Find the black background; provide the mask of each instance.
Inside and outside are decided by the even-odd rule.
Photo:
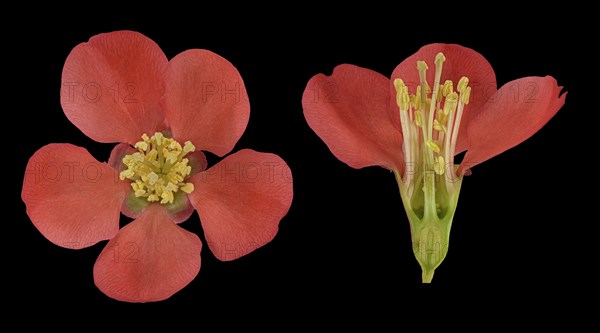
[[[10,229],[4,236],[10,245],[8,259],[11,283],[20,301],[33,304],[70,304],[76,306],[117,306],[123,309],[145,309],[178,306],[196,309],[200,318],[206,310],[233,315],[253,310],[268,313],[274,309],[304,313],[307,319],[317,314],[333,322],[332,312],[359,314],[354,319],[373,311],[381,314],[380,321],[394,323],[405,306],[426,312],[454,308],[466,301],[484,308],[508,301],[513,309],[528,311],[529,307],[560,308],[567,304],[558,300],[575,293],[576,282],[586,275],[586,268],[575,261],[586,254],[583,248],[587,222],[576,185],[585,181],[585,161],[576,153],[583,141],[577,130],[585,120],[578,100],[582,97],[575,77],[581,66],[571,59],[578,46],[569,36],[576,30],[571,26],[556,27],[562,16],[558,10],[543,14],[523,9],[511,9],[496,19],[482,14],[449,21],[443,19],[425,24],[423,29],[384,8],[343,13],[322,13],[316,6],[300,20],[283,10],[279,17],[234,19],[226,9],[185,18],[175,14],[153,15],[123,14],[115,9],[100,17],[66,16],[42,24],[37,18],[23,17],[22,26],[14,26],[14,57],[17,82],[12,96],[18,103],[10,112],[20,118],[16,123],[20,131],[11,163],[16,169],[9,179],[14,217],[6,222]],[[234,262],[219,262],[205,245],[202,252],[202,270],[192,283],[166,301],[143,305],[122,304],[105,296],[93,285],[92,266],[106,242],[78,251],[60,248],[47,241],[28,220],[20,194],[25,166],[29,157],[38,149],[51,142],[67,142],[87,148],[98,160],[106,161],[113,145],[96,143],[81,133],[62,113],[59,98],[62,65],[72,48],[95,34],[124,29],[139,31],[158,43],[169,59],[189,48],[205,48],[223,56],[236,66],[245,81],[251,105],[249,126],[233,151],[246,148],[279,154],[289,164],[294,176],[294,200],[289,214],[281,221],[279,234],[270,244]],[[432,285],[421,285],[421,270],[411,251],[410,232],[393,175],[380,168],[352,169],[336,159],[308,126],[302,114],[301,97],[307,81],[316,73],[329,73],[340,63],[356,64],[389,76],[396,65],[423,45],[433,42],[452,42],[476,49],[488,59],[496,71],[498,84],[529,75],[553,75],[569,92],[565,106],[541,131],[521,145],[473,169],[473,175],[465,179],[452,230],[450,253],[436,272]],[[204,237],[196,214],[181,226]],[[210,15],[217,21],[205,21]]]

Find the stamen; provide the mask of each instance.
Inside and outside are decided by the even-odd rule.
[[[402,91],[402,87],[405,86],[403,80],[398,78],[399,79],[395,79],[393,83],[394,83],[395,88],[397,92],[398,93]]]
[[[445,125],[447,124],[448,116],[447,112],[446,114],[442,109],[439,109],[437,113],[437,119],[440,124]]]
[[[180,189],[184,192],[189,194],[190,193],[194,191],[194,185],[191,183],[186,183],[186,184],[180,187]]]
[[[419,94],[417,99],[417,95],[411,94],[413,95],[409,95],[410,103],[411,108],[415,110],[420,110],[420,94]],[[419,91],[420,91],[419,87],[418,90]]]
[[[461,99],[462,103],[466,105],[469,104],[469,100],[471,91],[471,87],[469,86],[467,86],[461,93]]]
[[[435,73],[432,87],[427,79],[428,64],[424,61],[417,61],[417,68],[420,81],[413,95],[408,93],[408,88],[400,78],[395,79],[393,83],[396,90],[396,102],[398,106],[404,140],[403,149],[406,162],[417,162],[424,166],[413,173],[404,175],[403,180],[409,182],[409,193],[420,186],[426,173],[441,175],[451,171],[446,171],[447,166],[453,171],[453,166],[454,154],[464,106],[469,103],[471,88],[469,84],[469,79],[465,76],[461,77],[456,87],[451,80],[446,80],[441,84],[443,65],[446,60],[445,54],[439,52],[435,58]],[[449,177],[456,177],[454,173]]]
[[[451,143],[449,151],[453,154],[455,151],[458,135],[460,129],[462,114],[464,109],[464,105],[468,104],[471,90],[471,87],[467,86],[469,79],[463,76],[460,81],[458,87],[461,94],[457,109],[456,116],[455,124],[452,133]],[[450,159],[451,169],[452,170],[451,177],[453,178],[456,176],[452,166],[454,165]]]
[[[458,94],[454,92],[451,92],[451,93],[447,95],[445,100],[444,107],[444,113],[447,115],[456,110],[457,103],[458,99]]]
[[[437,100],[437,97],[439,89],[443,64],[446,59],[443,53],[439,52],[436,56],[435,61],[436,72],[435,70],[434,87],[433,94],[431,98],[433,100]],[[434,115],[436,107],[436,104],[432,103],[429,108],[428,137],[430,140],[433,136],[433,123]]]
[[[438,143],[432,140],[427,140],[426,143],[427,147],[431,149],[433,152],[438,153],[440,152],[440,148]]]
[[[405,162],[410,164],[412,160],[412,156],[409,138],[410,138],[410,130],[409,117],[407,113],[410,106],[410,99],[408,93],[408,89],[404,83],[401,79],[395,79],[394,82],[395,89],[397,90],[396,99],[397,104],[400,110],[400,119],[402,130],[403,137],[406,138],[403,143],[403,148],[405,156]]]
[[[144,197],[150,202],[159,202],[163,204],[172,203],[174,199],[174,193],[180,189],[186,193],[191,193],[194,189],[193,183],[184,183],[183,181],[191,172],[191,168],[188,164],[189,160],[183,157],[191,152],[195,151],[195,146],[189,141],[185,142],[183,147],[176,141],[170,138],[166,138],[162,133],[158,132],[150,137],[143,133],[142,140],[134,145],[140,151],[124,157],[122,162],[128,167],[119,174],[121,180],[129,179],[133,181],[131,187],[136,197]]]
[[[422,115],[421,111],[416,111],[414,112],[415,118],[415,125],[418,127],[422,127]]]
[[[154,185],[158,181],[159,177],[156,173],[152,172],[151,173],[147,175],[148,182],[150,185]]]
[[[137,148],[143,151],[147,151],[148,147],[148,144],[146,142],[142,141],[135,143],[135,148]]]
[[[457,88],[457,91],[461,93],[463,93],[464,89],[468,86],[469,80],[467,77],[463,76],[459,81]]]
[[[443,96],[445,97],[449,94],[453,92],[453,82],[450,80],[446,80],[443,86]]]
[[[439,65],[444,64],[442,63],[446,61],[446,59],[445,55],[441,52],[439,52],[436,56],[435,61],[434,61],[436,65]]]
[[[420,111],[421,109],[422,100],[421,95],[422,97],[421,89],[421,85],[417,86],[415,98],[414,103],[414,109]]]
[[[185,155],[190,152],[194,152],[195,151],[195,147],[190,141],[186,141],[184,144],[183,151],[183,155]]]
[[[396,79],[395,81],[394,79],[394,84],[397,91],[396,100],[397,104],[399,107],[401,111],[407,111],[409,107],[410,101],[409,95],[408,94],[408,90],[404,83],[401,79]]]
[[[156,142],[160,147],[162,144],[162,140],[164,137],[162,133],[158,132],[156,133],[155,133],[154,137],[156,141]]]
[[[443,175],[445,170],[445,162],[443,157],[442,156],[438,156],[435,160],[434,165],[434,169],[435,173],[439,175]]]
[[[446,126],[440,123],[441,122],[437,119],[435,119],[434,122],[433,126],[435,130],[442,132],[445,132],[446,130]]]
[[[417,65],[420,79],[420,85],[417,89],[417,94],[420,95],[420,100],[421,104],[419,110],[425,115],[424,107],[426,106],[427,100],[427,92],[426,71],[428,67],[425,61],[417,61]],[[426,118],[422,119],[424,126],[426,126],[425,122]],[[423,135],[426,135],[425,130]]]
[[[447,119],[447,129],[444,146],[445,150],[445,159],[450,162],[452,158],[452,153],[450,149],[451,145],[451,138],[454,126],[455,111],[457,107],[458,101],[458,94],[451,91],[452,87],[451,81],[448,87],[450,92],[446,96],[443,112]]]

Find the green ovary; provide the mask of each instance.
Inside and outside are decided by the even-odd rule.
[[[398,172],[394,172],[398,183],[404,207],[410,222],[413,252],[422,269],[422,283],[431,283],[435,269],[439,266],[446,256],[448,251],[450,230],[456,209],[462,181],[462,177],[450,180],[443,175],[439,175],[432,171],[426,171],[417,176],[414,184],[407,184],[403,182]]]

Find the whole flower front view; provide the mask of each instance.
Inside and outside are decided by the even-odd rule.
[[[517,145],[538,131],[563,106],[566,96],[552,77],[527,77],[510,82],[497,89],[494,71],[483,56],[471,49],[451,44],[432,44],[423,47],[396,67],[389,79],[377,72],[351,65],[339,65],[331,76],[317,75],[310,80],[303,96],[303,107],[307,122],[337,158],[354,168],[381,166],[394,172],[406,213],[410,222],[413,251],[422,269],[423,282],[431,282],[435,270],[445,258],[448,250],[450,229],[456,209],[463,178],[470,168]],[[467,151],[459,166],[454,163],[455,155]]]
[[[194,210],[198,211],[208,246],[219,260],[234,260],[266,244],[276,235],[280,221],[289,209],[293,195],[292,178],[286,163],[276,155],[245,149],[229,155],[208,169],[203,149],[221,157],[229,153],[243,133],[249,120],[250,108],[241,76],[231,63],[210,51],[194,49],[179,54],[169,61],[155,42],[136,32],[119,31],[95,36],[74,48],[66,60],[62,73],[61,104],[66,115],[84,134],[98,142],[120,142],[113,150],[107,163],[98,162],[83,148],[68,144],[50,144],[39,149],[30,159],[25,173],[22,194],[31,221],[46,238],[59,246],[75,249],[85,248],[104,240],[110,240],[96,261],[93,271],[96,286],[107,295],[118,300],[133,302],[159,301],[168,298],[191,282],[199,272],[202,244],[199,237],[176,225],[190,218]],[[134,220],[119,230],[119,211]]]

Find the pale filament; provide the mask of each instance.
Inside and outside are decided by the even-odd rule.
[[[414,94],[409,94],[408,88],[400,78],[394,79],[394,85],[397,93],[396,97],[404,140],[403,147],[407,171],[403,177],[403,181],[409,184],[414,184],[415,180],[419,180],[418,174],[427,171],[432,171],[439,175],[446,175],[446,179],[450,182],[457,178],[454,168],[454,156],[464,108],[469,102],[471,90],[468,78],[463,76],[458,83],[456,92],[453,88],[453,81],[447,80],[441,85],[442,69],[446,58],[440,51],[435,58],[435,74],[432,90],[426,79],[427,65],[424,61],[417,61],[417,69],[419,73],[420,83]],[[415,167],[417,163],[420,167],[415,174]]]

